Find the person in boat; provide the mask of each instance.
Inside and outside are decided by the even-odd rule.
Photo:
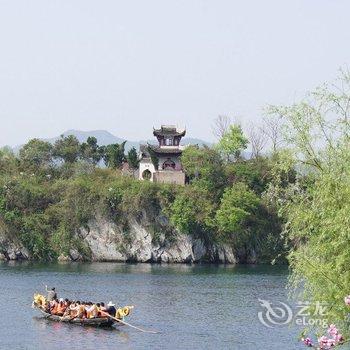
[[[56,299],[51,302],[50,313],[54,315],[56,315],[58,310],[59,302],[59,301],[60,300]]]
[[[107,307],[106,312],[110,315],[114,317],[115,317],[116,313],[116,311],[115,304],[110,301],[107,305]]]
[[[101,307],[100,303],[96,303],[97,309],[97,317],[100,317],[101,315],[100,310],[101,312]]]
[[[43,306],[42,304],[42,309],[47,313],[48,313],[52,312],[50,310],[50,302],[46,300],[44,304]]]
[[[70,316],[71,312],[70,305],[71,307],[71,303],[67,298],[66,300],[68,301],[65,301],[65,307],[66,307],[64,312],[63,317]]]
[[[55,300],[50,300],[52,301],[48,301],[49,304],[50,314],[51,312],[54,307],[56,303]]]
[[[87,317],[88,318],[97,318],[98,316],[98,312],[99,312],[97,304],[90,302],[89,302],[86,309]]]
[[[59,302],[56,309],[56,315],[61,316],[63,316],[65,312],[66,308],[66,306],[63,299],[61,298],[59,301]]]
[[[104,316],[103,313],[105,313],[107,309],[105,306],[104,302],[101,302],[96,304],[98,309],[98,317],[102,317]]]
[[[46,285],[45,287],[47,294],[48,292],[47,296],[47,300],[50,301],[57,299],[57,294],[55,288],[56,287],[54,287],[49,290],[48,289]]]
[[[77,318],[84,318],[85,314],[85,306],[80,303],[82,302],[78,301],[75,304],[75,306],[70,308],[71,311],[73,311],[72,316],[76,317]]]
[[[105,312],[106,312],[107,308],[106,309],[105,304],[106,303],[102,302],[100,304],[100,311]]]
[[[77,305],[75,301],[73,301],[69,307],[69,315],[73,317],[76,317],[78,312]]]
[[[66,310],[71,304],[71,303],[67,297],[65,300],[64,298],[64,304]]]
[[[88,311],[90,307],[90,302],[82,302],[82,303],[84,306],[85,312],[85,316],[88,317]],[[92,303],[91,304],[92,306]]]

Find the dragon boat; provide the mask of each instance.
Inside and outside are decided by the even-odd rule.
[[[34,294],[34,299],[32,305],[32,307],[40,311],[44,318],[51,321],[69,323],[83,326],[104,327],[111,327],[115,325],[119,326],[124,324],[124,318],[129,315],[131,310],[134,306],[126,306],[122,308],[118,308],[115,317],[111,316],[106,313],[102,317],[88,318],[82,318],[67,316],[61,316],[53,314],[48,313],[45,309],[46,299],[43,295],[39,294]]]

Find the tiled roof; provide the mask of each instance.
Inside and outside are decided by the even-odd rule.
[[[160,129],[155,129],[155,127],[153,132],[154,136],[181,136],[181,137],[185,136],[186,132],[186,130],[184,129],[179,129],[175,126],[169,125],[162,125]]]
[[[152,149],[155,153],[160,154],[181,154],[183,150],[177,147],[161,147],[153,145],[148,144],[147,146]],[[149,154],[148,150],[147,151]]]

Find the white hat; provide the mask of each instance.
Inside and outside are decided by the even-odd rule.
[[[115,305],[112,301],[108,301],[110,302],[106,305],[109,306],[115,306]]]
[[[64,302],[64,299],[62,298],[59,299],[60,302]]]

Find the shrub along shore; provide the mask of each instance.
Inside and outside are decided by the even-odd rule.
[[[277,214],[276,206],[270,202],[268,193],[274,179],[274,169],[279,157],[278,151],[264,157],[258,152],[248,160],[240,155],[250,142],[239,125],[231,124],[223,131],[217,145],[210,147],[187,146],[182,156],[182,163],[188,179],[187,186],[180,186],[139,181],[132,176],[133,171],[126,173],[121,170],[123,163],[127,162],[130,169],[136,170],[138,166],[137,151],[133,148],[125,154],[125,143],[99,146],[96,139],[91,137],[81,144],[73,135],[62,137],[53,144],[34,138],[23,146],[17,156],[7,149],[0,150],[0,236],[18,241],[27,249],[32,259],[54,260],[74,248],[84,259],[89,260],[89,249],[74,233],[82,227],[86,227],[93,218],[101,216],[123,227],[127,236],[130,219],[142,222],[144,215],[150,221],[154,221],[154,234],[157,235],[156,218],[162,217],[167,224],[164,233],[168,240],[174,239],[174,232],[179,232],[211,244],[231,245],[240,262],[244,263],[252,257],[258,262],[285,261],[286,251],[286,241],[281,233],[283,220]],[[283,173],[285,185],[295,180],[295,172],[291,169]]]

